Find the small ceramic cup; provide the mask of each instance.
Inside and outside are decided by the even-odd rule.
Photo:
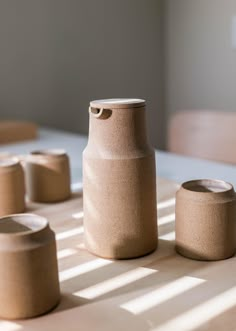
[[[34,151],[26,158],[25,163],[26,189],[28,197],[31,201],[40,202],[57,202],[65,200],[69,198],[71,194],[70,183],[70,172],[69,159],[65,151],[56,149],[47,150]]]
[[[0,317],[7,319],[20,319],[29,318],[43,314],[49,311],[59,302],[60,294],[58,276],[58,270],[56,254],[56,246],[54,233],[50,228],[47,220],[43,217],[32,214],[16,214],[0,218]]]
[[[186,257],[198,260],[219,260],[228,258],[234,255],[236,251],[236,201],[234,189],[232,185],[226,182],[218,180],[202,179],[204,180],[195,180],[183,183],[176,195],[176,248],[177,252]]]
[[[24,172],[19,160],[16,158],[10,158],[6,157],[0,159],[0,216],[4,216],[10,214],[23,212],[25,209],[25,191],[24,176]]]

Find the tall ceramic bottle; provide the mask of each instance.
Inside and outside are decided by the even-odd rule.
[[[90,116],[89,137],[88,144],[83,153],[83,173],[85,242],[88,250],[96,255],[107,258],[121,259],[138,257],[152,252],[157,246],[157,213],[156,190],[155,155],[147,140],[145,106],[145,101],[138,99],[109,99],[90,102],[89,112]]]

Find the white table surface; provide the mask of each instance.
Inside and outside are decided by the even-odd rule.
[[[157,172],[158,176],[173,180],[180,183],[191,179],[204,178],[222,179],[232,183],[232,184],[236,185],[236,166],[203,160],[183,156],[175,155],[175,154],[162,151],[156,151],[156,158]],[[39,139],[32,141],[23,142],[15,144],[11,144],[0,146],[0,152],[6,152],[20,154],[25,154],[35,149],[54,148],[62,148],[66,150],[70,157],[72,177],[72,183],[81,183],[82,177],[82,152],[87,143],[87,137],[82,135],[65,132],[52,129],[42,128],[44,129],[40,129]]]

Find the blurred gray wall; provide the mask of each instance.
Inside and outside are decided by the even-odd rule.
[[[165,6],[165,32],[164,36],[165,42],[165,70],[166,74],[165,85],[165,92],[166,108],[169,112],[180,110],[202,109],[217,110],[225,110],[236,111],[236,50],[232,49],[231,40],[231,28],[233,15],[236,15],[236,0],[164,0]]]
[[[88,125],[88,115],[87,111],[89,101],[97,98],[130,97],[146,98],[148,105],[148,120],[151,140],[154,145],[160,148],[164,147],[165,119],[163,96],[162,47],[162,0],[156,0],[0,0],[0,118],[14,118],[35,120],[39,124],[82,133],[87,133]]]

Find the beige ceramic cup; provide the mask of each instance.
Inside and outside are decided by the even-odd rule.
[[[69,158],[64,150],[53,149],[49,150],[36,151],[32,152],[26,159],[25,165],[26,183],[26,188],[28,196],[31,201],[40,202],[56,202],[65,200],[69,198],[71,194],[70,185],[70,173]]]
[[[54,307],[59,302],[60,294],[58,276],[58,269],[57,265],[55,237],[54,233],[50,228],[48,222],[45,218],[31,214],[17,214],[0,218],[0,317],[8,319],[20,319],[29,318],[46,313]]]
[[[202,260],[219,260],[228,258],[234,255],[236,251],[236,204],[235,193],[232,185],[226,182],[218,180],[211,180],[206,179],[202,180],[195,180],[183,183],[176,195],[176,250],[182,255],[193,259]]]
[[[0,217],[8,214],[24,212],[25,208],[25,193],[24,174],[22,166],[17,158],[2,158],[0,161]]]

